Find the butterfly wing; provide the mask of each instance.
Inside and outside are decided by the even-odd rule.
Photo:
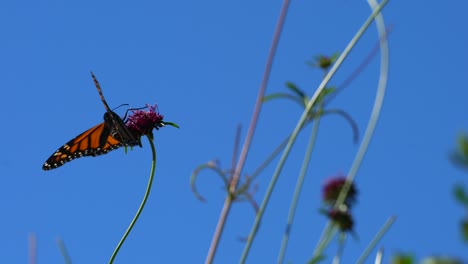
[[[50,170],[61,166],[67,162],[71,161],[71,160],[85,156],[96,156],[104,154],[119,147],[124,145],[122,142],[112,136],[113,130],[115,130],[112,124],[106,121],[93,127],[82,133],[61,147],[47,159],[43,166],[43,170]]]

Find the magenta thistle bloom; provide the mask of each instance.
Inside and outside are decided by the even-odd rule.
[[[336,225],[339,227],[342,232],[350,231],[354,230],[353,229],[354,222],[351,214],[347,211],[345,212],[338,210],[332,209],[334,210],[329,211],[328,214],[329,219]]]
[[[324,203],[331,205],[335,204],[338,197],[342,188],[346,182],[346,178],[344,177],[338,177],[328,180],[323,188],[323,199]],[[357,191],[354,185],[354,183],[352,183],[349,189],[348,193],[344,202],[348,207],[350,207],[355,203],[356,199]]]
[[[158,129],[166,124],[163,121],[163,116],[159,114],[158,110],[157,105],[153,106],[147,104],[148,110],[132,110],[132,114],[128,118],[126,125],[131,133],[136,137],[139,138],[144,135],[148,135],[152,136],[152,129]]]

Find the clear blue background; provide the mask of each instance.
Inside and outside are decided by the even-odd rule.
[[[74,263],[106,263],[138,207],[146,186],[152,155],[147,142],[127,155],[121,149],[97,158],[81,158],[52,171],[42,172],[41,165],[57,148],[81,132],[102,121],[104,110],[89,73],[93,69],[112,108],[126,102],[134,107],[157,103],[166,120],[176,122],[181,128],[164,128],[156,132],[158,163],[155,182],[145,210],[114,263],[200,263],[204,261],[224,199],[222,183],[213,173],[201,174],[197,186],[208,202],[200,203],[191,193],[189,183],[191,173],[199,164],[218,158],[226,169],[230,164],[236,125],[241,122],[245,136],[282,1],[54,1],[5,1],[0,4],[0,83],[3,114],[0,188],[1,235],[0,240],[0,263],[28,263],[28,234],[37,236],[37,263],[64,263],[55,241],[59,237],[64,240]],[[390,1],[384,12],[387,24],[393,26],[390,36],[390,76],[387,95],[375,136],[357,178],[359,202],[355,210],[357,240],[348,240],[343,263],[353,263],[387,218],[395,214],[399,219],[379,245],[385,249],[386,257],[399,252],[411,252],[418,257],[434,254],[448,254],[468,259],[468,251],[461,241],[458,224],[465,211],[453,200],[452,187],[456,181],[468,182],[466,173],[452,166],[447,156],[455,147],[456,135],[468,130],[467,1]],[[370,12],[365,1],[292,1],[267,92],[285,91],[284,83],[291,80],[311,95],[320,81],[321,73],[304,64],[314,56],[342,50]],[[326,219],[316,212],[320,204],[321,186],[326,179],[348,170],[357,150],[348,124],[337,116],[324,118],[301,200],[286,259],[294,263],[304,263],[311,255]],[[278,183],[247,263],[275,263],[289,205],[307,140],[304,133],[299,139]],[[291,102],[275,101],[264,105],[245,171],[249,174],[294,127],[302,110]],[[377,83],[379,61],[377,56],[331,105],[345,110],[356,119],[362,134],[369,116]],[[232,209],[215,263],[237,263],[244,244],[238,240],[249,234],[255,211],[246,203],[236,203]],[[339,85],[372,49],[378,39],[373,25],[331,83]],[[259,179],[255,199],[260,203],[275,165],[271,165]],[[327,252],[330,256],[336,249],[335,243]],[[116,111],[123,115],[124,107]]]

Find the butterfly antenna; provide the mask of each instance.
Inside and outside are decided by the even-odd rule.
[[[102,103],[103,101],[104,106],[108,112],[111,111],[110,108],[105,100],[99,83],[92,71],[91,70],[91,75],[93,79],[95,85],[100,96]]]
[[[118,106],[111,110],[113,111],[123,106],[129,106],[129,104],[125,104],[127,103],[123,104],[122,104]]]
[[[129,111],[145,109],[149,107],[147,106],[143,106],[145,107],[133,108],[129,108],[127,109],[123,118],[125,120]],[[123,105],[127,105],[129,104],[125,104]]]

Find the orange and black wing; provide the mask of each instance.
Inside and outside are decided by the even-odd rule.
[[[71,160],[85,156],[96,156],[101,155],[125,145],[111,134],[117,135],[115,131],[119,131],[108,120],[89,129],[68,142],[57,150],[54,154],[49,157],[43,166],[43,170],[50,170],[61,166]],[[120,121],[123,122],[119,117]]]

